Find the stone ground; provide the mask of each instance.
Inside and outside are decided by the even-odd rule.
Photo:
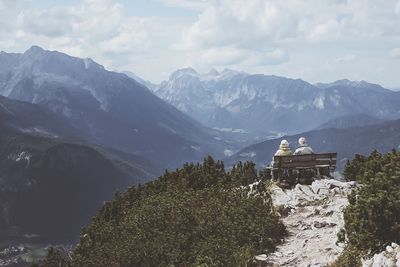
[[[261,266],[294,266],[298,267],[309,266],[327,266],[335,260],[343,250],[343,246],[337,245],[337,234],[344,225],[343,216],[343,210],[348,205],[347,196],[356,185],[354,182],[341,182],[331,179],[323,179],[314,181],[312,185],[302,185],[298,184],[294,189],[288,190],[283,190],[275,185],[271,188],[274,204],[276,206],[280,206],[290,211],[288,215],[282,219],[287,228],[289,235],[273,254],[268,255],[260,255],[256,257]]]
[[[397,243],[392,243],[391,245],[386,247],[386,250],[375,255],[369,259],[364,260],[362,266],[365,267],[400,267],[400,247]]]

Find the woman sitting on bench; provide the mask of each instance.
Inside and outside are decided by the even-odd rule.
[[[292,154],[291,150],[289,146],[289,142],[286,140],[282,140],[280,144],[279,149],[276,151],[275,156],[290,156]]]

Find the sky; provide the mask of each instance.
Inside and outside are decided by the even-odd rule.
[[[190,66],[201,72],[206,72],[213,68],[220,70],[227,68],[254,73],[270,74],[301,79],[311,82],[329,82],[340,79],[361,80],[377,83],[389,88],[400,88],[400,0],[211,0],[49,0],[0,0],[0,50],[7,52],[23,52],[33,45],[38,45],[48,50],[56,50],[78,57],[91,58],[112,71],[130,71],[147,80],[158,82],[167,79],[174,70]]]

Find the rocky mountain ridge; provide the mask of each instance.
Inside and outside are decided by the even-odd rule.
[[[223,155],[223,151],[230,147],[225,142],[216,139],[213,131],[203,126],[191,118],[152,94],[149,89],[122,73],[107,71],[104,67],[90,59],[75,58],[56,51],[48,51],[34,45],[23,54],[9,54],[4,52],[0,54],[0,94],[9,98],[39,105],[50,110],[63,117],[73,126],[94,143],[152,159],[165,167],[175,167],[186,161],[196,161],[208,154]]]
[[[227,69],[221,72],[214,70],[204,74],[196,72],[192,67],[178,70],[171,74],[168,80],[161,83],[158,87],[153,89],[155,94],[201,122],[209,127],[237,129],[250,132],[253,136],[267,135],[272,132],[296,133],[313,129],[335,118],[351,115],[364,114],[382,119],[395,119],[400,117],[400,93],[389,90],[377,85],[362,81],[341,80],[331,83],[314,85],[300,79],[291,79],[272,75],[250,74]]]

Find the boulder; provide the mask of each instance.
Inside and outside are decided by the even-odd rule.
[[[387,246],[385,250],[381,252],[374,255],[368,259],[363,259],[362,262],[362,266],[365,267],[399,267],[400,265],[400,246],[395,243],[390,244],[392,245]]]

